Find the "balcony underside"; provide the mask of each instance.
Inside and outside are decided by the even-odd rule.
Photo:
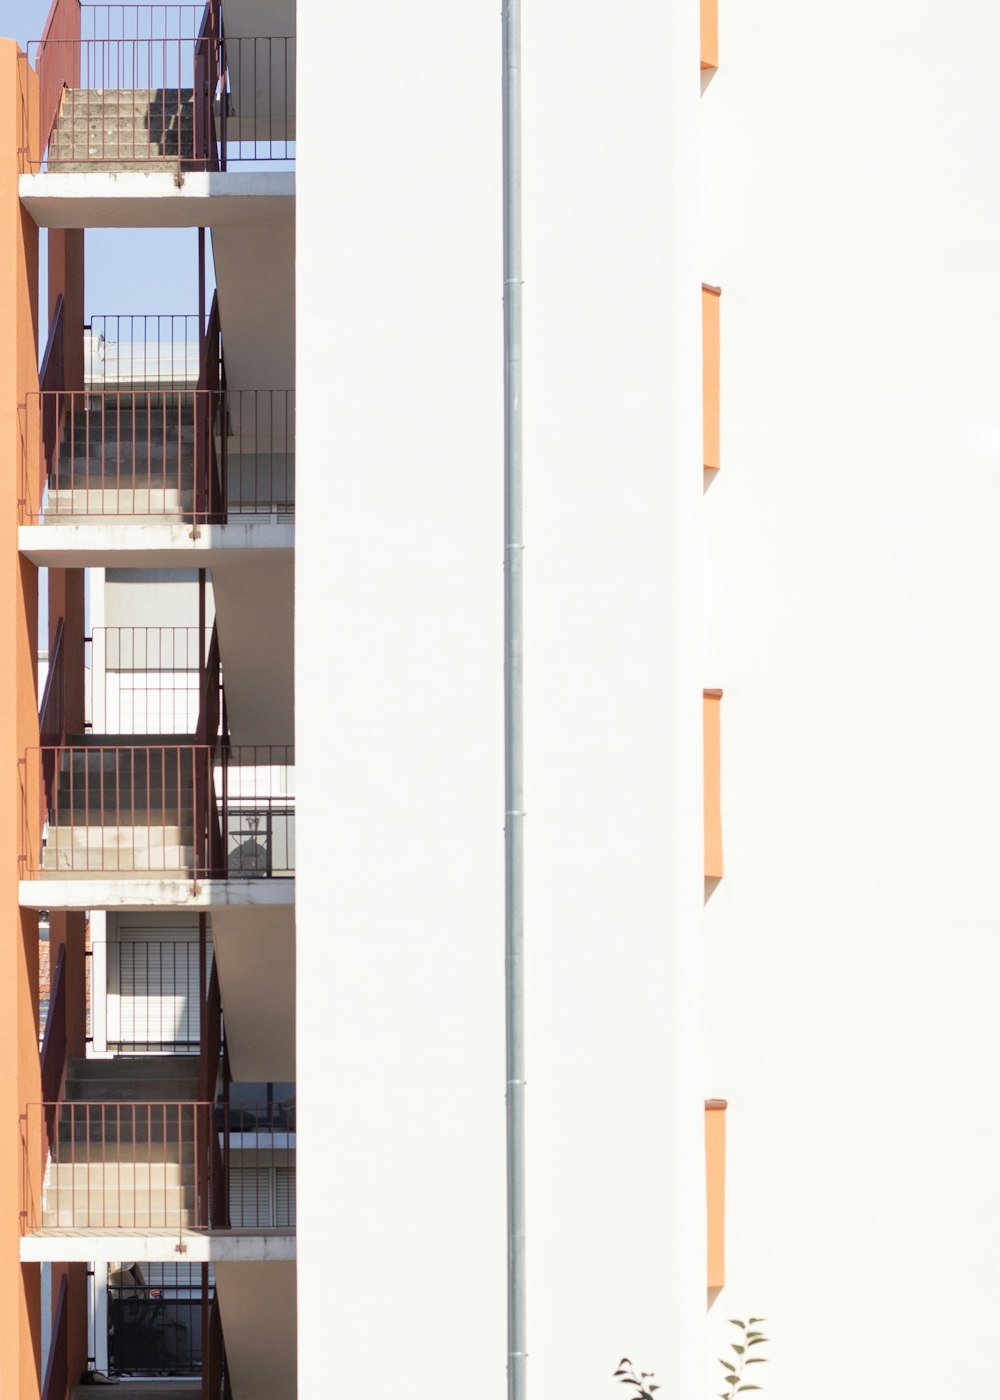
[[[20,552],[37,566],[57,568],[194,568],[225,569],[227,561],[242,566],[260,563],[290,561],[294,547],[294,526],[290,520],[235,520],[223,525],[193,525],[189,523],[116,520],[108,523],[20,525],[17,540]]]
[[[159,171],[110,173],[96,171],[83,173],[41,173],[20,175],[19,192],[23,206],[40,227],[54,228],[149,227],[222,227],[241,224],[289,221],[294,216],[295,180],[294,171],[196,172]]]
[[[208,910],[221,908],[266,907],[293,907],[295,900],[295,878],[272,879],[238,878],[194,881],[188,878],[94,874],[91,878],[42,876],[19,883],[19,902],[22,908],[57,910],[97,910],[140,911],[153,907],[183,910]]]
[[[296,1237],[294,1229],[257,1229],[218,1231],[185,1229],[181,1235],[176,1228],[118,1229],[86,1229],[65,1227],[41,1229],[25,1235],[20,1240],[21,1263],[50,1262],[112,1262],[126,1259],[146,1262],[225,1263],[287,1263],[296,1259]]]

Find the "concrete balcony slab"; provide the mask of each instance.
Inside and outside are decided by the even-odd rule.
[[[55,1262],[111,1262],[127,1259],[145,1262],[224,1263],[287,1263],[296,1259],[296,1235],[294,1229],[262,1229],[218,1231],[161,1228],[140,1230],[112,1229],[76,1229],[67,1227],[42,1229],[20,1237],[20,1258],[22,1263]]]
[[[90,878],[52,878],[40,874],[39,878],[22,880],[19,885],[19,902],[22,908],[57,910],[143,910],[154,907],[196,911],[226,908],[290,908],[295,904],[295,878],[237,878],[195,881],[171,877],[156,878],[95,876]]]
[[[286,222],[294,218],[295,178],[294,170],[221,172],[139,171],[109,172],[96,169],[92,172],[23,174],[18,180],[22,205],[40,227],[57,228],[140,227],[224,227],[230,225]]]
[[[291,558],[294,547],[294,524],[290,519],[234,520],[222,525],[197,525],[187,522],[157,522],[147,518],[133,521],[119,518],[109,522],[59,523],[19,526],[18,539],[19,551],[39,567],[68,568],[224,568],[228,559],[242,564],[277,562]]]

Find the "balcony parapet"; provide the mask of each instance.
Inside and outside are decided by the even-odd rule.
[[[205,743],[112,744],[75,742],[29,749],[21,765],[22,803],[21,879],[55,880],[148,880],[155,876],[187,880],[263,879],[292,877],[295,866],[294,750],[289,746],[235,746]]]
[[[155,389],[45,390],[29,395],[23,407],[23,468],[19,523],[44,525],[129,522],[219,525],[232,520],[283,521],[295,512],[295,396],[292,390],[189,389],[166,385]]]
[[[24,1171],[21,1208],[22,1235],[50,1232],[144,1233],[167,1230],[181,1235],[189,1231],[230,1232],[295,1231],[295,1101],[286,1104],[234,1105],[197,1101],[165,1102],[125,1102],[105,1099],[28,1105],[21,1124]]]
[[[221,5],[79,5],[70,0],[56,0],[43,38],[28,44],[26,61],[37,70],[38,82],[27,121],[40,135],[39,149],[28,162],[31,169],[64,174],[96,172],[219,171],[294,164],[296,143],[296,41],[293,35],[245,36],[225,34]]]

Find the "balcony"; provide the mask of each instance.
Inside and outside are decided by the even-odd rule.
[[[28,128],[38,125],[41,154],[32,168],[52,174],[226,172],[260,167],[291,168],[295,159],[295,85],[296,51],[294,36],[242,36],[225,33],[222,3],[199,5],[80,5],[74,0],[56,0],[42,38],[27,45],[27,60],[38,73],[37,96],[29,95]]]
[[[278,522],[290,520],[294,510],[294,391],[288,390],[161,389],[46,390],[30,395],[25,406],[26,438],[21,523],[50,525],[140,522],[155,524],[219,525],[238,517],[241,521]],[[44,467],[39,486],[31,466],[37,452]]]
[[[294,752],[290,746],[232,746],[208,743],[121,744],[99,737],[76,736],[71,742],[29,749],[22,763],[22,879],[114,879],[157,876],[199,880],[283,878],[295,874]]]
[[[24,1233],[67,1230],[147,1232],[199,1230],[294,1231],[295,1222],[295,1103],[228,1106],[202,1102],[63,1101],[28,1106],[23,1143],[28,1170],[22,1216]],[[39,1170],[29,1170],[33,1159],[41,1161]]]

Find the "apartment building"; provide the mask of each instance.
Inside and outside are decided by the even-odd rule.
[[[0,753],[10,777],[0,819],[0,887],[8,909],[0,1000],[0,1396],[66,1400],[86,1373],[114,1374],[121,1395],[282,1400],[372,1394],[501,1396],[522,1360],[509,1333],[504,970],[504,430],[500,26],[490,6],[259,0],[126,7],[55,0],[26,51],[0,41],[0,471],[3,480]],[[526,1369],[531,1393],[603,1397],[623,1353],[682,1398],[714,1393],[731,1316],[768,1316],[767,1395],[876,1396],[905,1385],[917,1397],[972,1393],[999,1300],[992,1275],[996,941],[979,871],[989,869],[998,756],[989,719],[998,678],[987,641],[997,572],[992,544],[997,200],[981,177],[998,18],[984,6],[822,6],[526,5],[522,38],[524,303]],[[189,229],[196,304],[149,307],[95,306],[88,291],[87,229],[159,229]]]
[[[234,6],[225,24],[218,6],[89,6],[57,0],[26,52],[3,42],[5,305],[11,333],[3,387],[10,560],[5,643],[12,667],[6,735],[16,769],[4,855],[21,934],[7,941],[4,1102],[18,1136],[4,1161],[2,1394],[67,1396],[91,1374],[116,1377],[123,1395],[295,1395],[295,778],[293,688],[295,7]],[[145,229],[188,228],[193,301],[164,316],[91,305],[87,273],[87,229],[130,228],[135,260],[143,259]],[[47,287],[38,295],[39,241],[46,239]],[[37,968],[44,943],[48,973],[42,1006]],[[159,302],[156,261],[149,263],[150,306]],[[41,621],[46,666],[35,666]]]

